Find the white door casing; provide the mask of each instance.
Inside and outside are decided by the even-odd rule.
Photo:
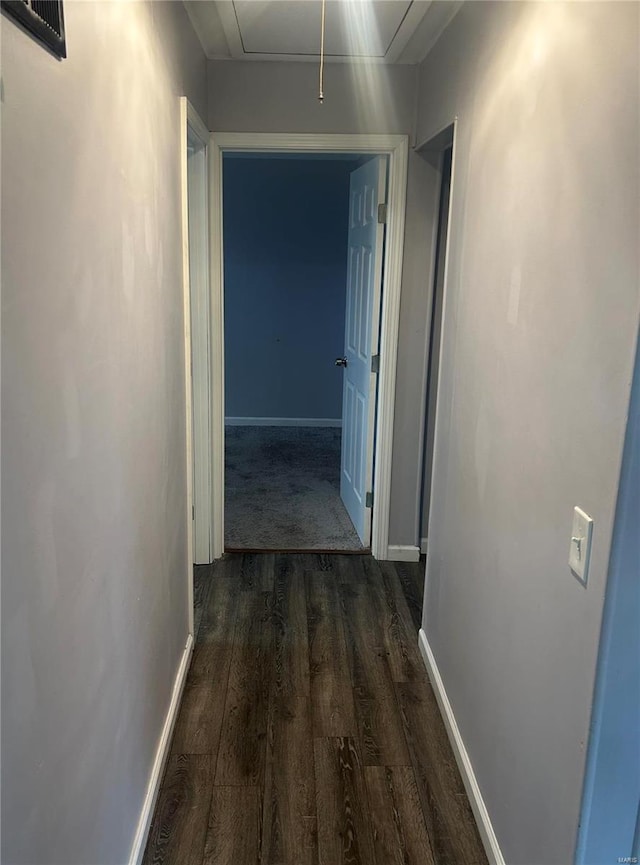
[[[349,200],[348,245],[345,327],[342,442],[340,482],[341,497],[364,547],[368,547],[371,539],[372,501],[367,502],[367,494],[373,491],[374,442],[377,371],[373,370],[372,358],[378,353],[384,232],[384,224],[378,220],[378,209],[386,199],[386,157],[374,157],[351,174]]]
[[[225,426],[224,403],[224,294],[222,161],[224,152],[262,152],[387,154],[389,162],[388,175],[386,243],[383,267],[380,336],[380,365],[375,426],[376,456],[374,470],[374,485],[376,493],[371,526],[371,551],[374,557],[381,560],[388,558],[388,539],[398,334],[404,234],[408,154],[408,137],[404,135],[366,134],[244,133],[220,133],[212,132],[209,149],[210,217],[211,357],[212,557],[219,558],[224,553],[224,446]]]
[[[205,564],[211,562],[211,474],[210,443],[211,431],[209,398],[210,392],[210,340],[209,336],[210,302],[208,249],[207,162],[206,144],[202,144],[189,126],[188,170],[188,219],[192,356],[191,354],[193,431],[193,560],[195,564]]]
[[[207,304],[210,296],[209,285],[210,264],[209,258],[208,201],[209,188],[208,175],[209,166],[208,153],[210,133],[186,97],[180,97],[181,150],[181,189],[184,329],[185,355],[185,426],[187,485],[187,530],[186,571],[188,591],[188,631],[193,637],[193,573],[195,530],[194,523],[194,500],[197,496],[197,486],[210,492],[211,472],[210,465],[203,466],[196,457],[197,448],[193,439],[202,438],[204,427],[210,427],[210,363],[201,346],[208,343],[210,337],[209,320],[204,322],[204,335],[192,332],[192,279],[198,284],[200,299],[204,294]],[[193,385],[192,363],[201,372],[203,357],[206,377],[205,387]],[[210,528],[211,514],[205,516],[205,522]],[[202,187],[197,195],[193,195],[196,186]],[[205,444],[208,452],[209,429]],[[206,417],[206,425],[200,421]]]

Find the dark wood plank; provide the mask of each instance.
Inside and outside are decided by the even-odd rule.
[[[400,709],[395,697],[384,696],[374,699],[361,698],[356,693],[355,698],[356,712],[364,766],[410,766],[410,758],[405,739]]]
[[[337,556],[323,553],[319,553],[317,556],[317,570],[322,571],[334,571],[334,563]]]
[[[393,578],[397,580],[402,589],[406,606],[416,631],[420,629],[422,617],[424,584],[424,559],[416,563],[394,562],[381,562],[380,566],[385,574],[392,574]]]
[[[439,865],[434,858],[427,832],[413,770],[409,767],[366,767],[364,771],[370,807],[376,861],[377,865]]]
[[[429,684],[412,682],[396,684],[401,706],[406,735],[426,825],[437,865],[487,865],[487,860],[466,793],[433,691]]]
[[[274,583],[274,553],[246,553],[241,556],[240,575],[240,583],[242,591],[272,591]]]
[[[204,850],[212,791],[211,757],[205,755],[176,755],[169,758],[155,812],[142,865],[175,865],[200,865]]]
[[[212,754],[214,768],[219,744],[223,713],[225,702],[226,680],[224,686],[192,687],[185,689],[173,736],[172,754]]]
[[[361,553],[352,553],[340,554],[323,551],[310,551],[295,556],[296,561],[304,571],[320,571],[338,574],[338,561],[344,558],[348,559],[354,556],[360,558]]]
[[[222,558],[215,561],[212,566],[213,572],[213,576],[219,579],[224,579],[228,578],[237,583],[241,581],[242,554],[238,553],[225,553]]]
[[[363,758],[366,765],[409,765],[410,761],[405,739],[401,714],[388,661],[389,655],[382,632],[381,611],[385,606],[382,598],[382,583],[378,572],[372,572],[362,558],[347,579],[344,570],[341,591],[350,672],[353,685],[359,734],[363,750]]]
[[[216,786],[248,785],[261,786],[264,780],[264,773],[270,685],[273,663],[272,597],[270,593],[246,593],[240,594],[221,735],[215,777]]]
[[[307,572],[305,578],[307,594],[309,648],[310,658],[310,688],[314,736],[357,736],[357,727],[352,689],[348,674],[348,658],[337,585],[331,572]]]
[[[277,692],[285,692],[296,695],[310,695],[310,669],[306,595],[304,571],[298,564],[296,557],[277,555],[274,561],[274,602],[273,611],[274,633],[274,686]]]
[[[186,688],[197,687],[216,687],[221,698],[224,698],[233,645],[233,635],[239,596],[239,585],[237,580],[221,576],[216,564],[213,571],[206,605],[203,611],[202,618],[186,683]]]
[[[395,563],[380,563],[370,559],[369,570],[375,588],[372,598],[376,606],[376,616],[379,622],[392,679],[397,682],[423,680],[427,677],[426,669],[418,648],[418,627],[414,624],[401,583],[396,572]]]
[[[194,609],[194,638],[196,640],[204,609],[207,603],[212,579],[212,565],[195,565],[193,569],[193,587]]]
[[[263,831],[261,857],[262,865],[317,865],[318,860],[312,726],[310,700],[308,696],[294,696],[277,692],[272,695],[269,723],[269,739],[263,803]]]
[[[213,793],[211,804],[209,825],[202,865],[258,865],[260,858],[260,790],[255,787],[215,787]],[[175,865],[183,865],[177,859]]]
[[[315,740],[314,747],[315,762],[319,860],[320,865],[371,865],[374,861],[372,833],[364,777],[356,740],[349,738],[321,738]]]
[[[393,687],[380,623],[377,617],[377,608],[372,594],[379,589],[368,577],[361,560],[354,557],[352,566],[341,564],[340,596],[350,671],[353,686],[358,696],[364,699],[375,699],[382,696],[389,697],[394,695]]]

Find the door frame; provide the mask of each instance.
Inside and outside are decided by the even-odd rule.
[[[210,134],[193,109],[188,114],[188,144],[193,143],[195,152],[187,154],[189,267],[190,271],[190,298],[192,418],[193,474],[193,563],[204,564],[211,562],[211,478],[210,451],[211,429],[210,406],[210,294],[208,175],[209,170],[208,151]]]
[[[188,149],[190,136],[198,139],[204,148],[208,149],[210,133],[193,106],[186,97],[180,97],[180,158],[181,180],[181,230],[183,305],[185,395],[185,440],[186,462],[186,552],[188,633],[192,638],[194,634],[194,615],[193,580],[194,546],[193,538],[194,500],[193,478],[194,474],[194,451],[192,367],[191,307],[190,255],[189,234],[189,188]],[[210,273],[209,244],[201,252],[206,258],[206,271]],[[207,213],[205,208],[202,213],[198,213],[198,217],[205,221],[206,230]],[[205,171],[208,175],[208,157],[205,161]],[[203,410],[209,411],[208,404]]]
[[[443,356],[443,336],[449,272],[451,227],[457,122],[456,118],[436,134],[415,148],[417,154],[428,161],[438,175],[437,192],[431,204],[433,208],[433,229],[431,243],[431,265],[429,273],[429,308],[426,331],[420,431],[421,479],[417,502],[417,541],[421,554],[428,556],[428,543],[430,532],[430,519],[433,489],[433,463],[437,438],[438,398],[441,391],[441,367]],[[444,182],[443,166],[444,154],[446,149],[451,149],[451,163],[449,171],[449,193],[446,211],[446,231],[443,248],[439,248],[440,232],[443,214],[441,210],[442,186]],[[436,361],[436,378],[432,379],[431,363],[434,317],[439,292],[441,305],[438,337],[439,349]],[[423,534],[423,520],[426,499],[429,513],[426,538]],[[429,422],[433,423],[433,439],[431,443],[431,453],[427,452]],[[430,464],[430,482],[428,488],[424,482],[427,460]],[[442,283],[437,285],[440,252],[442,256]],[[430,384],[435,393],[430,395]]]
[[[382,285],[382,299],[379,352],[380,356],[375,436],[374,497],[372,517],[371,552],[376,559],[388,559],[388,545],[398,335],[404,238],[408,154],[408,136],[372,134],[226,133],[212,132],[209,149],[211,267],[210,274],[211,296],[211,346],[212,512],[212,536],[213,558],[219,558],[224,553],[224,459],[225,423],[224,400],[224,275],[223,218],[223,156],[226,151],[259,152],[296,152],[372,154],[388,156],[387,220]]]

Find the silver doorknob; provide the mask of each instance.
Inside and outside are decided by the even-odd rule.
[[[338,366],[343,367],[347,367],[348,362],[346,357],[337,357],[335,361],[335,365]]]

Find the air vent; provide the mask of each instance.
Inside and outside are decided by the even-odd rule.
[[[60,58],[66,57],[66,45],[64,29],[63,6],[63,0],[2,0],[1,4],[3,11],[19,22],[22,26]]]

